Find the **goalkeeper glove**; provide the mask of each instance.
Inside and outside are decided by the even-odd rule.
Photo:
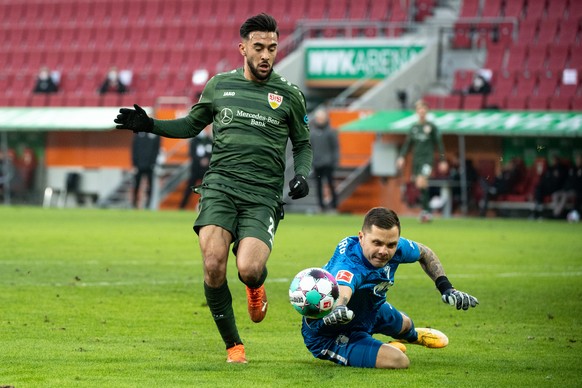
[[[464,292],[451,288],[442,293],[442,298],[443,302],[451,305],[456,307],[457,310],[463,309],[468,311],[469,307],[476,307],[477,304],[479,304],[478,300],[474,297]]]
[[[308,195],[309,191],[308,183],[305,177],[301,175],[297,174],[289,183],[290,192],[287,194],[293,199],[299,199],[304,197]]]
[[[347,324],[353,319],[354,315],[353,311],[349,310],[345,305],[340,305],[333,309],[331,313],[322,318],[325,325]]]
[[[134,109],[121,108],[119,111],[120,113],[114,121],[114,122],[118,124],[115,129],[124,129],[131,130],[134,132],[152,132],[154,126],[153,119],[149,117],[145,111],[138,105],[134,104]]]

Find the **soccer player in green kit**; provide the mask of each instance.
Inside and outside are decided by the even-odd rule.
[[[435,148],[438,148],[439,156],[440,160],[438,166],[439,171],[444,172],[448,169],[448,165],[445,159],[445,152],[442,137],[437,128],[433,123],[427,120],[428,106],[423,100],[418,100],[415,105],[418,118],[418,122],[413,125],[410,130],[401,149],[396,163],[399,170],[402,170],[405,162],[405,157],[411,146],[413,147],[412,156],[413,160],[412,171],[415,187],[420,190],[421,203],[422,211],[420,215],[421,222],[430,221],[432,217],[429,205],[429,189],[428,180],[432,173]]]
[[[232,305],[232,297],[227,283],[226,272],[230,245],[235,255],[239,279],[246,285],[249,316],[253,322],[262,322],[267,311],[267,298],[263,283],[267,276],[266,263],[273,247],[273,239],[283,212],[282,192],[284,183],[285,154],[288,138],[292,142],[295,174],[289,185],[291,199],[306,197],[309,190],[306,178],[311,170],[312,154],[304,96],[298,88],[273,71],[273,66],[277,53],[279,33],[276,20],[267,14],[260,14],[246,20],[240,28],[239,52],[244,59],[243,67],[226,73],[217,74],[207,83],[198,103],[194,105],[186,117],[173,120],[153,120],[136,104],[133,109],[122,108],[115,121],[118,129],[151,132],[161,136],[173,138],[194,138],[209,124],[213,125],[213,151],[209,168],[198,191],[201,195],[199,215],[194,224],[203,258],[205,295],[211,313],[227,349],[227,362],[247,363],[244,346],[238,332]]]

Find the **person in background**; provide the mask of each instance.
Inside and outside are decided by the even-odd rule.
[[[573,211],[577,211],[579,214],[582,210],[582,152],[578,152],[574,157],[574,163],[568,170],[563,187],[559,190],[556,191],[551,195],[552,199],[551,207],[555,218],[560,218],[564,216],[564,210],[568,202],[573,202]]]
[[[435,158],[434,156],[435,150],[438,150],[438,156],[439,160],[438,167],[439,172],[443,173],[448,170],[448,164],[445,158],[445,151],[442,137],[436,126],[431,122],[427,120],[428,105],[425,101],[421,100],[415,104],[418,121],[411,128],[400,151],[396,162],[397,168],[401,171],[405,164],[405,157],[412,146],[412,178],[416,187],[420,192],[420,198],[422,210],[419,218],[421,222],[426,222],[432,219],[431,209],[429,203],[430,199],[429,186],[428,180],[432,173]]]
[[[54,81],[49,68],[43,65],[40,69],[37,75],[35,86],[33,90],[34,93],[54,93],[58,92],[58,84]]]
[[[151,133],[138,132],[134,134],[132,146],[132,162],[134,169],[133,202],[133,208],[139,208],[139,192],[142,180],[145,176],[147,180],[145,208],[150,208],[154,181],[154,176],[155,168],[160,149],[160,137]]]
[[[184,192],[182,200],[180,204],[180,209],[185,209],[188,203],[188,201],[196,185],[198,185],[202,180],[209,167],[210,160],[212,153],[212,139],[211,126],[207,126],[198,136],[190,140],[189,149],[189,153],[191,161],[190,168],[190,174],[188,182]]]
[[[320,108],[315,111],[313,123],[311,127],[310,136],[313,152],[313,172],[315,176],[318,202],[319,206],[322,211],[326,211],[326,205],[324,201],[324,181],[331,196],[331,210],[336,210],[337,206],[337,194],[334,185],[334,172],[338,165],[339,159],[339,145],[337,132],[330,127],[327,110]]]
[[[120,80],[119,73],[116,67],[111,67],[108,72],[106,78],[99,89],[99,94],[114,93],[123,93],[127,92],[127,86]]]
[[[564,184],[567,174],[567,170],[557,154],[553,154],[548,157],[548,165],[535,188],[534,193],[534,200],[535,204],[532,213],[532,218],[537,219],[541,218],[542,216],[544,205],[546,198],[550,196],[557,191],[561,190]]]
[[[486,80],[484,76],[480,74],[476,74],[473,79],[471,84],[467,90],[467,94],[487,94],[491,93],[491,87],[490,83]]]
[[[339,295],[336,306],[329,314],[320,319],[303,318],[301,332],[306,346],[314,357],[346,366],[370,368],[407,368],[410,362],[406,354],[406,344],[420,345],[429,348],[442,348],[448,345],[448,337],[438,330],[429,328],[416,328],[411,318],[386,301],[387,293],[394,284],[396,272],[400,264],[418,263],[440,292],[442,301],[459,309],[468,310],[479,303],[476,298],[453,287],[447,276],[437,255],[426,245],[401,237],[401,225],[396,212],[382,207],[369,209],[364,218],[363,225],[357,236],[349,236],[340,241],[328,263],[323,268],[336,278],[339,288]],[[391,337],[395,340],[386,343],[374,337],[379,334]]]
[[[497,174],[492,183],[489,182],[485,179],[481,179],[479,183],[483,192],[483,197],[479,205],[481,217],[486,217],[490,200],[495,199],[503,195],[509,194],[514,192],[519,183],[526,179],[526,168],[523,160],[519,157],[513,157],[506,162],[501,168],[501,171]]]

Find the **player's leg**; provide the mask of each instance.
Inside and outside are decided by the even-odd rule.
[[[154,182],[154,170],[152,169],[148,169],[145,173],[147,182],[146,195],[146,201],[145,208],[148,209],[150,208]]]
[[[272,248],[275,234],[281,214],[277,202],[267,203],[249,194],[246,199],[238,201],[239,214],[237,232],[239,240],[235,242],[234,249],[237,259],[237,266],[240,280],[246,285],[248,309],[251,320],[257,323],[262,321],[266,316],[268,304],[264,283],[267,276],[267,269],[266,264]]]
[[[226,346],[228,355],[227,362],[246,363],[246,359],[242,342],[237,329],[232,303],[232,298],[226,278],[226,273],[229,248],[233,238],[231,230],[234,229],[236,210],[231,200],[223,193],[205,188],[202,192],[200,213],[194,227],[199,236],[199,243],[203,258],[204,274],[204,290],[207,303],[218,330]]]
[[[416,175],[415,182],[416,187],[419,189],[422,212],[421,215],[421,221],[425,222],[430,221],[431,215],[430,217],[431,211],[429,204],[430,202],[430,196],[428,184],[428,178],[432,170],[431,165],[425,164],[421,167],[421,171]]]
[[[270,248],[262,241],[253,237],[245,237],[240,241],[237,252],[237,266],[239,273],[239,279],[246,285],[247,299],[249,316],[253,322],[258,323],[262,321],[266,316],[268,305],[268,301],[264,285],[267,275],[266,263],[270,254]]]
[[[400,342],[420,345],[432,348],[441,348],[447,346],[448,342],[448,338],[441,332],[437,330],[428,328],[416,328],[412,320],[406,315],[398,310],[387,302],[382,305],[379,312],[373,329],[373,333],[383,334],[392,337]]]
[[[424,346],[430,348],[442,348],[448,346],[448,337],[443,333],[435,329],[429,328],[415,328],[413,321],[406,315],[401,313],[403,320],[401,331],[393,337],[407,343]]]
[[[325,206],[323,198],[323,172],[322,168],[315,168],[314,173],[315,173],[316,183],[316,189],[318,204],[320,208],[321,212],[325,210]]]
[[[310,350],[315,357],[333,362],[339,365],[366,368],[398,369],[407,368],[409,365],[409,359],[403,352],[374,338],[370,334],[363,332],[352,332],[343,334],[335,338],[319,337],[320,341],[310,341],[311,346]]]
[[[133,196],[133,207],[137,209],[139,201],[139,195],[138,197],[140,184],[142,177],[142,170],[138,169],[137,170],[134,175]]]
[[[325,169],[325,178],[327,182],[327,185],[329,189],[331,197],[331,202],[332,210],[335,210],[337,207],[337,194],[334,185],[333,178],[333,174],[334,170],[332,166],[326,166]]]

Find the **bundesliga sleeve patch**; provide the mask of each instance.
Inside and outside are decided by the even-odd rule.
[[[351,283],[351,279],[352,281],[354,275],[350,272],[346,270],[341,270],[337,273],[336,278],[337,281],[341,280],[344,281],[348,283]]]

